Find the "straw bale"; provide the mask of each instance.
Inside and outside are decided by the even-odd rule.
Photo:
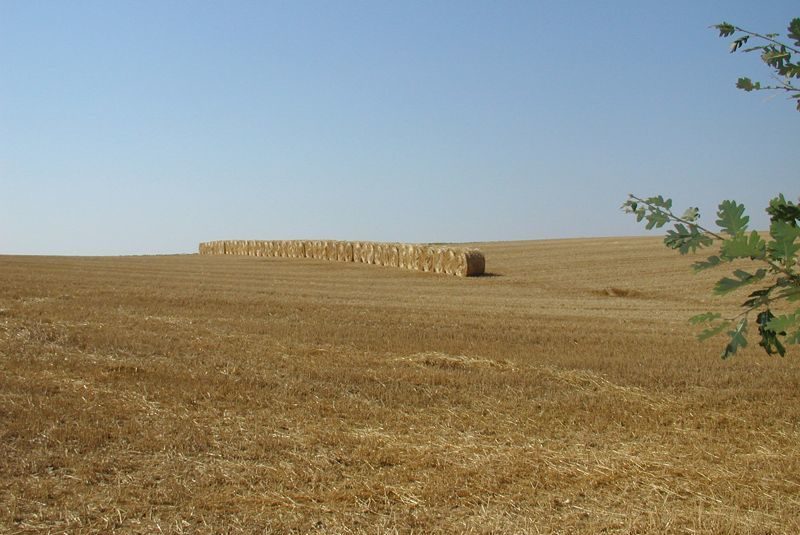
[[[384,256],[385,244],[377,241],[374,245],[374,249],[373,264],[383,266],[384,264]]]
[[[362,261],[361,260],[361,242],[352,242],[353,256],[353,261],[357,263]]]
[[[419,271],[430,271],[431,265],[429,261],[429,247],[425,245],[416,245],[415,248],[415,269]]]
[[[368,262],[368,257],[370,242],[360,242],[360,252],[359,254],[360,258],[360,262],[367,264]]]
[[[313,256],[313,242],[309,240],[305,240],[303,243],[303,248],[304,258],[312,258]]]
[[[399,267],[406,269],[414,269],[414,247],[409,244],[402,244],[398,247],[399,251]]]
[[[444,273],[444,262],[446,254],[446,249],[439,247],[434,249],[433,271],[437,273]]]
[[[386,248],[386,262],[383,264],[390,267],[400,267],[399,260],[399,255],[398,244],[387,244]]]
[[[463,253],[459,250],[451,247],[444,250],[443,261],[443,270],[445,274],[451,275],[455,274],[458,268],[459,263],[458,258]]]
[[[485,257],[478,249],[471,249],[464,252],[464,260],[466,265],[464,268],[460,268],[455,274],[459,276],[476,276],[484,274],[485,270]]]
[[[348,241],[349,242],[345,242],[344,253],[344,262],[354,262],[354,258],[353,243]]]
[[[369,264],[374,264],[375,262],[374,257],[375,259],[375,244],[372,242],[368,242],[363,246],[364,252],[363,256],[364,260],[364,263]]]

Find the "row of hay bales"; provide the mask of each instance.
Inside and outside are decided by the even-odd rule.
[[[203,255],[238,255],[272,257],[309,258],[348,262],[356,262],[428,272],[450,274],[460,276],[474,276],[483,274],[485,269],[485,258],[480,251],[472,249],[424,244],[413,244],[312,240],[290,240],[274,241],[252,240],[225,240],[200,243],[199,253]]]

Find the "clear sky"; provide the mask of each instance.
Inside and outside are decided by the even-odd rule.
[[[730,197],[746,203],[757,226],[767,227],[763,207],[775,193],[800,196],[799,114],[785,98],[738,91],[734,86],[737,77],[770,78],[756,57],[727,53],[728,43],[707,26],[724,20],[756,31],[781,32],[800,11],[798,1],[343,1],[71,1],[0,0],[0,254],[134,254],[194,252],[199,241],[219,239],[271,239],[316,238],[418,242],[507,240],[644,234],[643,228],[618,209],[628,193],[671,195],[679,206],[698,205],[709,224],[718,201]]]

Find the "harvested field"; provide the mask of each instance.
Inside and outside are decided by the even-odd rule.
[[[657,237],[476,244],[490,260],[488,276],[464,278],[306,258],[310,251],[340,257],[334,243],[307,242],[288,259],[269,255],[279,244],[237,244],[235,250],[261,250],[261,257],[222,255],[227,246],[211,245],[212,255],[87,258],[0,256],[0,533],[412,533],[671,533],[790,534],[800,532],[800,354],[768,359],[753,346],[726,363],[717,358],[722,342],[696,343],[686,317],[736,301],[710,298],[708,289],[714,273],[692,276],[688,260],[665,250]],[[429,271],[465,269],[430,249],[387,251],[388,263],[421,262]],[[361,242],[343,255],[383,262],[384,250]]]

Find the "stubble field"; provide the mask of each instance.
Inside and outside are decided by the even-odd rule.
[[[696,342],[686,317],[735,303],[708,297],[713,274],[693,276],[687,260],[664,249],[656,237],[477,244],[486,255],[488,276],[467,279],[372,266],[304,259],[182,256],[90,258],[0,256],[0,533],[678,533],[800,533],[800,351],[784,359],[766,357],[752,347],[728,362],[717,358],[723,341]]]

